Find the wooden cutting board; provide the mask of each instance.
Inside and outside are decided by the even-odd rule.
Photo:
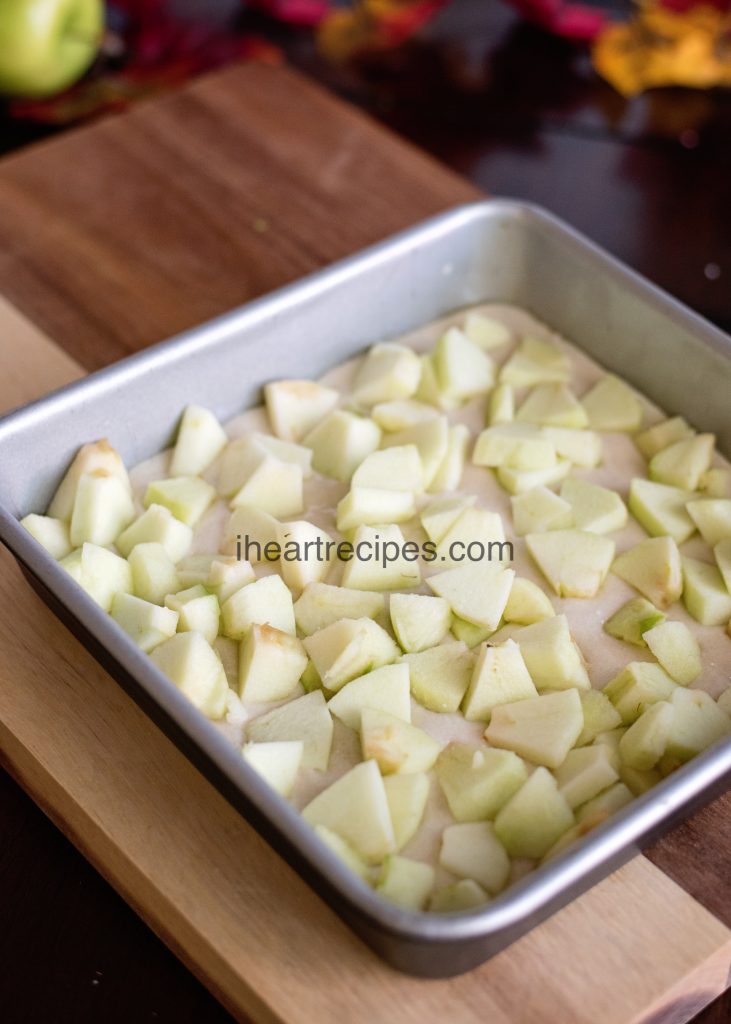
[[[239,1019],[308,1023],[454,1020],[460,1024],[619,1024],[687,1021],[727,987],[731,950],[728,910],[728,802],[720,802],[657,848],[653,859],[637,858],[484,966],[460,978],[430,982],[401,976],[380,962],[258,837],[134,705],[27,587],[7,552],[0,551],[0,749],[3,761],[47,813],[165,941]],[[190,89],[15,157],[0,165],[0,289],[32,316],[33,323],[0,299],[0,409],[9,409],[83,373],[71,350],[90,368],[143,345],[473,193],[470,187],[293,74],[277,69],[248,66],[200,81]],[[232,159],[242,138],[256,144],[242,168]],[[181,210],[178,174],[191,203]],[[66,353],[37,329],[38,322],[51,331]],[[189,217],[174,234],[174,210]],[[297,135],[300,124],[312,126],[304,140]],[[276,222],[277,241],[266,237]]]

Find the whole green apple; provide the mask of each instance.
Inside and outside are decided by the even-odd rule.
[[[61,91],[78,79],[88,68],[96,55],[103,32],[104,18],[102,0],[0,0],[0,93],[33,97],[45,97]]]

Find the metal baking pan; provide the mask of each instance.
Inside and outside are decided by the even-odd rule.
[[[43,598],[205,775],[380,955],[401,970],[424,976],[448,976],[464,972],[490,957],[638,852],[684,816],[725,789],[731,779],[731,739],[722,742],[669,777],[556,860],[520,881],[484,908],[463,914],[431,915],[403,911],[383,901],[327,851],[294,809],[266,787],[231,745],[17,523],[20,515],[44,509],[70,459],[82,442],[108,435],[130,466],[171,444],[173,428],[185,403],[206,404],[225,420],[259,399],[261,384],[281,375],[314,377],[375,341],[396,335],[469,304],[498,299],[523,306],[642,390],[669,413],[681,413],[697,427],[717,434],[721,450],[731,455],[728,396],[731,391],[731,339],[548,214],[530,205],[495,199],[457,208],[294,284],[63,389],[0,420],[0,535]]]

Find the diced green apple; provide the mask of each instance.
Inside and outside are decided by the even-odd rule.
[[[380,619],[384,617],[385,601],[383,594],[378,592],[356,591],[319,582],[308,584],[294,605],[296,623],[300,632],[307,636],[344,618],[353,619],[365,618],[370,619]]]
[[[633,768],[623,762],[620,767],[620,777],[623,785],[624,783],[634,796],[639,797],[653,788],[662,780],[662,776],[658,770],[652,769],[645,771]]]
[[[513,386],[509,384],[499,384],[494,388],[489,397],[487,424],[493,426],[512,422],[515,417],[515,392]]]
[[[665,752],[672,731],[675,713],[675,709],[672,703],[662,700],[649,706],[627,730],[621,738],[619,745],[619,754],[624,764],[639,771],[648,771],[654,768]]]
[[[486,564],[476,563],[434,574],[425,581],[433,592],[447,601],[455,615],[478,626],[497,629],[505,609],[515,575],[513,570],[505,569],[499,564]]]
[[[593,468],[599,465],[602,459],[602,440],[598,433],[588,430],[548,426],[543,428],[543,433],[553,445],[558,456],[568,460],[573,464],[582,468]]]
[[[441,744],[425,732],[405,721],[402,714],[398,716],[374,707],[364,706],[360,714],[361,749],[365,760],[375,759],[383,775],[428,771],[432,768],[441,750]],[[337,700],[356,684],[357,680],[341,690],[333,700]],[[376,670],[382,672],[388,669]]]
[[[379,880],[374,890],[385,899],[405,910],[420,911],[425,909],[434,886],[435,873],[432,865],[391,854],[384,862]]]
[[[231,499],[230,505],[232,509],[243,507],[255,508],[281,519],[299,515],[304,509],[303,486],[303,475],[301,467],[294,463],[281,460],[268,453],[260,454],[245,476],[243,483]]]
[[[720,467],[712,467],[703,474],[699,482],[699,491],[709,498],[728,498],[731,494],[731,470]]]
[[[499,466],[496,472],[498,480],[503,488],[511,495],[519,495],[541,486],[549,486],[559,482],[567,476],[571,469],[571,462],[567,459],[557,459],[556,464],[543,469],[521,470],[506,466]]]
[[[518,536],[561,529],[568,529],[574,526],[574,518],[571,506],[567,501],[544,486],[539,486],[511,498],[514,531]]]
[[[576,811],[577,822],[581,823],[592,820],[596,826],[631,802],[633,798],[633,794],[624,783],[618,782],[600,794],[579,807]]]
[[[404,848],[416,833],[422,821],[430,791],[430,778],[425,772],[404,774],[395,774],[384,777],[383,783],[395,837],[395,848],[398,852]]]
[[[202,584],[174,594],[168,594],[165,600],[165,606],[178,614],[178,632],[193,631],[201,633],[208,642],[212,645],[218,634],[220,611],[218,600],[214,594],[208,594]]]
[[[566,615],[560,615],[520,628],[514,637],[519,645],[529,672],[538,690],[589,689],[590,683],[581,653],[571,636]]]
[[[479,883],[472,879],[462,879],[457,882],[439,889],[433,894],[428,906],[429,912],[450,913],[464,911],[483,905],[489,900],[488,894]]]
[[[410,491],[354,486],[340,501],[337,506],[337,528],[342,534],[364,525],[373,526],[384,523],[402,523],[412,518],[416,512],[414,496]]]
[[[239,696],[246,702],[268,702],[287,699],[296,691],[301,676],[307,664],[307,657],[301,641],[287,633],[268,625],[253,624],[241,642],[239,658]]]
[[[105,438],[95,442],[83,445],[78,451],[50,502],[47,511],[48,516],[66,521],[71,519],[79,481],[82,476],[100,470],[117,477],[125,486],[128,492],[131,492],[131,487],[126,469],[120,455]]]
[[[608,489],[574,477],[570,477],[563,482],[560,492],[561,497],[571,505],[575,527],[580,530],[602,534],[623,529],[628,519],[627,507],[617,493]]]
[[[648,662],[631,662],[603,688],[603,692],[610,699],[621,716],[624,725],[630,725],[639,717],[648,706],[661,700],[669,700],[677,687],[675,683],[659,664]]]
[[[513,385],[515,387],[529,387],[545,382],[564,382],[569,380],[571,371],[569,357],[550,341],[527,335],[522,340],[517,349],[503,366],[499,377],[500,383]]]
[[[400,653],[398,646],[385,630],[369,618],[361,617],[353,619],[341,619],[319,629],[304,639],[304,646],[326,688],[335,692],[355,678],[384,665],[394,662]]]
[[[528,625],[554,617],[556,613],[550,600],[543,590],[532,581],[525,578],[516,576],[513,581],[510,593],[503,615],[505,622],[523,625]]]
[[[556,452],[553,444],[538,427],[525,423],[514,422],[488,427],[480,433],[475,444],[472,459],[474,464],[491,468],[506,467],[518,470],[545,470],[556,466]]]
[[[275,574],[257,579],[238,590],[224,602],[221,611],[221,630],[223,634],[235,640],[243,639],[253,624],[266,624],[293,636],[296,632],[294,612],[291,592],[281,578]]]
[[[588,415],[589,425],[592,429],[602,431],[633,432],[639,430],[642,424],[643,412],[641,403],[635,392],[619,378],[610,374],[600,380],[582,399],[582,403]]]
[[[658,453],[679,441],[693,437],[695,432],[682,417],[679,416],[664,420],[637,434],[634,439],[637,446],[643,455],[649,460]]]
[[[684,489],[693,491],[697,489],[701,477],[710,467],[715,444],[715,437],[711,434],[700,434],[687,439],[678,441],[654,455],[649,463],[648,474],[651,480]]]
[[[346,866],[363,880],[369,884],[373,881],[374,868],[368,865],[354,849],[338,835],[322,825],[316,825],[314,830],[318,836],[329,850],[337,856]]]
[[[494,818],[503,806],[526,781],[528,773],[523,761],[512,751],[492,749],[483,744],[479,746],[452,742],[439,755],[435,768],[437,777],[453,816],[458,822],[477,821]]]
[[[430,488],[448,453],[450,436],[449,422],[445,416],[439,416],[429,420],[423,421],[403,430],[385,436],[381,444],[385,450],[395,447],[401,448],[414,445],[417,449],[422,467],[422,481],[421,488]],[[380,486],[394,486],[393,482],[384,478]]]
[[[556,769],[564,760],[568,752],[575,744],[583,728],[583,711],[578,690],[570,689],[521,700],[494,708],[485,736],[491,745],[505,749],[511,750],[535,764]]]
[[[511,857],[541,858],[574,823],[574,815],[565,797],[559,792],[556,781],[546,768],[538,767],[521,788],[500,811],[495,821],[495,833]]]
[[[612,763],[617,770],[620,771],[622,763],[621,757],[619,751],[619,745],[623,736],[627,730],[627,726],[621,725],[608,731],[600,733],[593,741],[594,745],[598,746],[602,745],[607,747]]]
[[[471,552],[476,552],[479,558],[486,558],[491,562],[504,562],[503,552],[507,548],[504,527],[499,513],[480,508],[469,507],[462,512],[436,547],[436,561],[444,569],[463,566],[466,558],[474,557]]]
[[[73,547],[79,547],[86,541],[103,546],[111,545],[135,517],[134,504],[127,483],[106,470],[98,469],[79,477],[71,519],[69,535]]]
[[[411,399],[405,399],[380,403],[372,408],[371,417],[383,431],[394,432],[409,428],[428,419],[432,419],[439,415],[437,411],[433,406]]]
[[[72,549],[69,534],[69,526],[65,521],[48,516],[31,513],[20,520],[21,524],[33,537],[54,559],[58,560],[69,554]]]
[[[683,588],[682,564],[677,544],[672,537],[658,537],[645,540],[617,557],[612,566],[612,572],[634,587],[660,609],[665,609],[680,598]]]
[[[176,567],[180,587],[184,589],[200,585],[206,586],[212,563],[218,559],[228,560],[228,556],[221,556],[216,553],[198,553],[184,557]]]
[[[172,477],[195,477],[204,472],[221,452],[228,442],[227,435],[215,415],[206,408],[196,405],[189,405],[185,409],[179,426],[175,445],[172,455],[169,471]]]
[[[452,491],[459,487],[462,477],[471,435],[467,426],[463,424],[455,424],[449,428],[446,452],[428,488],[431,493],[438,493]]]
[[[205,582],[206,588],[214,593],[220,604],[224,603],[236,592],[256,579],[254,571],[250,563],[244,559],[240,560],[232,556],[220,556],[212,560]]]
[[[643,635],[665,620],[665,615],[661,612],[650,602],[644,598],[634,598],[629,601],[604,623],[604,630],[608,635],[640,647],[648,647]]]
[[[670,536],[680,545],[695,532],[695,524],[687,512],[686,505],[694,496],[692,492],[652,481],[636,478],[631,481],[629,496],[629,509],[646,531],[653,536]]]
[[[285,741],[301,741],[303,745],[302,767],[324,771],[328,768],[334,730],[333,721],[325,701],[322,691],[318,689],[286,703],[249,721],[246,726],[246,737],[250,741],[259,743]]]
[[[684,623],[677,621],[664,621],[646,631],[643,635],[645,642],[660,664],[679,685],[688,685],[700,675],[702,668],[700,647],[696,638]]]
[[[178,592],[181,588],[175,565],[162,544],[153,542],[135,545],[127,560],[131,570],[133,586],[135,595],[153,604],[163,604],[168,594]]]
[[[510,862],[507,852],[497,835],[492,822],[481,821],[461,823],[447,827],[443,832],[439,860],[442,867],[459,877],[472,879],[482,886],[489,894],[495,895],[504,888],[508,881],[510,870]]]
[[[231,443],[230,448],[232,449],[239,443],[245,444],[250,443],[260,450],[286,463],[293,463],[301,468],[304,480],[310,478],[313,473],[312,461],[313,455],[312,450],[307,446],[284,440],[266,433],[252,431],[244,441]]]
[[[150,656],[155,665],[178,687],[193,704],[209,718],[218,719],[225,714],[228,685],[225,671],[218,655],[202,635],[194,632],[179,633],[155,647]]]
[[[312,826],[322,825],[341,837],[368,863],[379,863],[389,854],[395,851],[396,843],[382,776],[375,761],[366,761],[355,766],[312,800],[302,811],[303,818]]]
[[[731,719],[708,694],[700,690],[693,690],[680,687],[675,689],[670,699],[675,712],[666,749],[666,753],[679,761],[684,762],[705,750],[720,739],[731,734]]]
[[[727,590],[731,593],[731,539],[726,539],[718,543],[714,548],[714,554],[717,566]]]
[[[497,646],[483,645],[480,650],[462,706],[464,716],[469,721],[488,721],[494,708],[500,705],[539,696],[526,666],[518,644],[513,640],[508,640]]]
[[[152,505],[122,533],[116,538],[115,545],[121,554],[127,557],[136,545],[143,543],[160,543],[174,564],[187,555],[193,540],[193,532],[191,528],[173,516],[169,509],[160,505]]]
[[[565,383],[544,383],[536,386],[530,393],[516,414],[516,421],[544,426],[583,429],[588,425],[587,412]]]
[[[583,728],[576,742],[576,747],[582,747],[593,742],[600,735],[611,731],[621,726],[622,722],[621,716],[609,699],[603,692],[593,689],[580,691],[580,697],[584,719]]]
[[[378,591],[407,589],[420,585],[421,575],[418,560],[418,545],[414,544],[413,548],[407,548],[404,536],[397,524],[375,527],[364,525],[357,528],[352,543],[355,552],[369,552],[369,558],[361,556],[346,562],[342,578],[342,586],[359,590]]]
[[[452,327],[438,340],[434,353],[434,362],[439,388],[455,401],[461,402],[490,390],[494,384],[495,374],[493,361],[486,352],[473,342],[458,328]]]
[[[559,597],[570,597],[589,598],[595,596],[600,589],[612,564],[615,551],[614,542],[603,536],[580,530],[561,530],[551,532],[530,534],[526,536],[528,550],[539,568]]]
[[[362,711],[367,708],[385,712],[407,723],[411,720],[410,686],[408,668],[403,664],[390,664],[373,670],[345,684],[328,702],[328,710],[348,727],[356,730],[360,729]]]
[[[312,661],[308,659],[308,663],[300,680],[300,682],[306,693],[322,689],[322,681]]]
[[[421,364],[418,356],[411,348],[397,343],[386,342],[372,346],[359,366],[355,376],[353,387],[353,398],[358,405],[371,406],[382,402],[411,397],[417,391],[421,374]]]
[[[132,593],[132,573],[127,561],[105,548],[87,542],[80,548],[74,550],[58,562],[103,610],[110,611],[114,596],[118,593]]]
[[[449,605],[443,598],[410,594],[393,594],[390,600],[389,609],[391,621],[398,642],[405,652],[416,652],[439,644],[449,631],[453,619]]]
[[[224,554],[237,555],[240,546],[243,558],[251,562],[259,562],[267,559],[266,552],[267,545],[272,545],[278,541],[278,520],[267,512],[257,509],[244,506],[232,511],[225,528],[221,550]]]
[[[439,645],[424,651],[404,655],[402,661],[408,666],[410,678],[411,692],[414,699],[431,711],[446,713],[453,713],[457,711],[469,684],[474,664],[474,656],[464,643],[458,641]]]
[[[338,404],[339,393],[334,389],[309,380],[282,380],[267,384],[264,388],[264,395],[266,406],[273,432],[280,438],[287,441],[298,442],[318,424]]]
[[[352,488],[368,488],[419,493],[424,489],[423,468],[416,444],[405,444],[381,449],[368,455],[354,472],[351,482]]]
[[[292,794],[303,756],[303,741],[273,741],[258,743],[252,742],[244,744],[242,752],[244,760],[278,793],[286,798]]]
[[[720,499],[708,498],[689,502],[686,507],[688,512],[698,528],[704,540],[712,547],[724,539],[731,538],[731,499],[724,498]]]
[[[731,596],[725,584],[723,576],[717,567],[685,556],[682,559],[683,581],[683,601],[688,612],[703,625],[725,625],[731,618]]]
[[[607,747],[601,746],[585,746],[569,751],[564,760],[554,772],[559,791],[567,801],[572,810],[593,798],[618,781],[619,775],[613,764]]]
[[[118,624],[142,650],[148,653],[161,643],[174,635],[177,629],[178,613],[143,600],[128,593],[120,592],[114,595],[110,612],[112,617]]]
[[[305,520],[281,523],[278,528],[278,541],[282,551],[279,570],[286,585],[292,590],[301,591],[310,583],[322,581],[329,571],[334,557],[331,551],[334,541],[328,533]]]
[[[452,616],[451,634],[458,640],[462,641],[471,649],[481,644],[487,639],[492,636],[495,631],[485,627],[476,625],[458,617]]]
[[[460,496],[438,499],[429,503],[419,514],[421,524],[429,539],[436,544],[440,542],[465,509],[473,505],[477,499],[474,495]]]
[[[443,410],[450,410],[456,408],[459,404],[458,400],[448,394],[441,389],[438,377],[433,353],[422,355],[420,360],[421,366],[421,377],[415,398],[421,402],[429,404]]]
[[[492,349],[501,347],[511,341],[511,331],[502,323],[496,319],[477,312],[467,313],[464,324],[463,330],[468,339],[482,349],[488,351]]]
[[[176,477],[168,479],[156,481],[149,484],[145,492],[144,506],[161,505],[168,508],[175,517],[189,526],[194,526],[202,517],[216,497],[216,491],[210,484],[198,477]]]

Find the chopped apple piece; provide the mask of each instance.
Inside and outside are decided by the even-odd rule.
[[[79,481],[82,476],[100,470],[116,477],[124,484],[128,492],[132,492],[127,472],[120,455],[105,438],[82,446],[77,453],[54,495],[47,509],[47,516],[67,521],[71,519]]]
[[[177,477],[150,483],[147,488],[144,501],[145,506],[160,505],[167,507],[176,518],[190,526],[194,526],[201,518],[216,497],[215,489],[205,481],[196,477]]]
[[[469,648],[473,648],[479,645],[492,636],[495,631],[486,627],[476,625],[458,617],[452,616],[451,632],[456,639],[464,642]]]
[[[116,539],[115,544],[121,554],[126,558],[137,544],[144,543],[157,543],[161,544],[173,562],[177,562],[187,554],[192,544],[193,532],[191,528],[173,516],[169,509],[160,505],[152,505],[138,518]]]
[[[709,499],[690,501],[686,506],[689,513],[699,530],[704,540],[712,547],[722,540],[731,538],[731,499]]]
[[[310,583],[305,588],[302,594],[294,605],[296,624],[301,633],[307,636],[344,618],[353,619],[365,618],[370,619],[380,619],[384,617],[385,601],[383,594],[377,592],[357,591],[322,583]]]
[[[426,582],[433,592],[448,602],[454,614],[476,625],[497,629],[507,603],[515,574],[513,570],[505,569],[499,564],[481,564],[478,563],[444,571],[429,577]]]
[[[433,352],[432,354],[421,355],[421,377],[415,398],[424,403],[428,403],[442,410],[448,410],[456,408],[460,403],[453,397],[449,395],[441,389],[437,374]]]
[[[556,453],[553,445],[539,428],[527,423],[509,423],[490,427],[482,431],[478,437],[473,451],[472,460],[476,465],[492,467],[507,467],[519,470],[544,470],[556,466]]]
[[[426,421],[423,421],[403,430],[387,435],[382,442],[384,448],[416,446],[422,466],[422,488],[430,488],[448,453],[450,436],[450,429],[446,416],[439,416]],[[381,482],[381,486],[393,486],[392,482],[387,485]]]
[[[699,622],[704,625],[725,625],[731,618],[731,596],[718,569],[714,566],[688,557],[682,557],[682,563],[684,587],[683,592],[683,601],[688,612]]]
[[[563,762],[568,752],[575,744],[583,728],[583,712],[578,690],[570,689],[521,700],[494,708],[485,736],[491,745],[513,751],[535,764],[555,769]]]
[[[364,706],[360,715],[361,744],[364,760],[375,759],[383,775],[427,771],[432,768],[441,750],[441,744],[422,730],[415,727],[403,718],[374,707]],[[337,700],[356,684],[357,680],[344,688],[333,700]],[[376,670],[382,672],[388,669]]]
[[[543,428],[543,433],[553,445],[557,455],[582,468],[593,468],[599,465],[602,459],[602,440],[598,433],[588,430],[548,426]]]
[[[132,593],[132,574],[128,562],[107,549],[87,542],[80,548],[73,550],[58,563],[87,593],[104,611],[110,611],[114,596],[118,593]]]
[[[303,818],[312,826],[323,825],[347,842],[367,863],[378,863],[395,850],[396,843],[383,781],[375,761],[366,761],[355,766],[312,800],[302,811]]]
[[[48,516],[31,513],[21,519],[20,523],[31,535],[54,559],[58,560],[69,554],[72,549],[69,534],[69,526],[65,521]]]
[[[309,380],[282,380],[267,384],[264,388],[264,397],[273,432],[279,437],[287,441],[298,442],[320,422],[338,404],[339,393],[334,389]]]
[[[328,710],[348,727],[356,730],[360,729],[362,711],[367,708],[385,712],[407,723],[411,720],[410,686],[408,668],[403,664],[390,664],[373,670],[345,684],[328,703]]]
[[[431,865],[391,854],[384,862],[379,880],[375,887],[375,891],[384,898],[405,910],[420,911],[425,909],[434,886],[435,872]]]
[[[208,593],[199,585],[175,594],[168,594],[164,600],[165,606],[178,614],[178,632],[190,631],[199,632],[212,645],[218,634],[220,610],[217,596]]]
[[[630,725],[641,715],[646,708],[657,701],[670,699],[677,686],[660,665],[648,662],[631,662],[603,688],[603,692],[610,699],[621,716],[624,725]]]
[[[369,618],[362,617],[355,619],[341,619],[321,628],[304,640],[304,646],[326,688],[335,691],[357,677],[396,660],[400,652],[398,646],[383,628]]]
[[[266,624],[293,636],[296,630],[292,596],[286,585],[278,575],[271,575],[257,579],[242,587],[224,602],[221,611],[221,630],[223,634],[235,640],[243,639],[253,624],[261,625]]]
[[[580,697],[584,719],[583,728],[576,742],[576,747],[582,747],[593,742],[600,735],[615,729],[622,724],[621,716],[609,699],[603,692],[593,689],[580,691]]]
[[[500,466],[497,470],[497,478],[501,485],[509,494],[514,495],[522,494],[540,486],[547,486],[559,482],[567,476],[571,469],[571,462],[567,459],[558,459],[554,465],[543,469],[525,470],[519,470],[506,466]]]
[[[438,499],[428,504],[418,515],[422,526],[430,540],[436,544],[440,542],[465,509],[473,505],[477,499],[474,495],[460,496]]]
[[[665,752],[672,730],[675,713],[674,705],[666,701],[658,701],[647,708],[627,730],[621,738],[619,745],[619,753],[624,764],[639,771],[648,771],[655,767]]]
[[[580,530],[563,530],[527,535],[526,541],[529,552],[540,569],[559,597],[574,597],[587,598],[595,596],[600,589],[612,564],[615,551],[614,542],[603,536]]]
[[[260,743],[283,741],[303,741],[302,767],[324,771],[328,768],[334,730],[333,721],[321,690],[314,691],[290,701],[249,721],[246,726],[246,736],[249,741]]]
[[[682,565],[679,551],[676,542],[670,537],[658,537],[645,540],[617,557],[612,566],[612,572],[644,594],[654,605],[664,610],[681,597],[683,588]]]
[[[254,571],[250,563],[245,560],[239,560],[232,557],[221,556],[212,560],[205,582],[205,586],[214,593],[220,604],[225,603],[236,592],[256,579]]]
[[[529,672],[538,690],[553,689],[558,690],[574,688],[589,689],[590,683],[580,651],[571,637],[566,615],[559,615],[521,628],[514,636],[519,645]]]
[[[602,431],[633,432],[639,430],[642,424],[643,416],[642,406],[635,392],[625,383],[614,375],[608,374],[603,378],[583,397],[582,402],[589,419],[589,425],[592,429]]]
[[[602,534],[623,529],[628,520],[627,507],[616,492],[589,482],[575,478],[568,478],[563,482],[560,493],[561,497],[571,505],[576,529]]]
[[[273,742],[245,743],[242,751],[244,760],[278,793],[285,798],[291,796],[303,757],[303,741],[271,741]]]
[[[475,312],[466,314],[463,330],[468,339],[485,351],[501,347],[511,341],[511,331],[497,319]]]
[[[632,793],[636,797],[640,796],[651,789],[661,781],[662,777],[659,771],[652,769],[645,771],[633,768],[626,764],[622,763],[620,767],[620,776],[621,780]]]
[[[731,539],[720,541],[714,548],[714,554],[719,571],[727,590],[731,593]]]
[[[694,496],[692,492],[652,481],[636,478],[631,481],[629,496],[629,510],[651,536],[670,536],[680,545],[695,532],[695,525],[687,511],[686,505]]]
[[[702,475],[710,468],[716,438],[711,434],[700,434],[673,444],[654,455],[649,463],[648,474],[651,480],[692,491],[697,489]]]
[[[310,478],[313,473],[312,463],[313,453],[309,447],[281,439],[262,432],[251,432],[250,434],[236,442],[232,442],[228,449],[233,450],[237,444],[254,446],[255,450],[262,451],[283,462],[295,464],[301,468],[304,480]]]
[[[512,422],[515,417],[515,394],[513,386],[509,384],[499,384],[492,391],[489,398],[489,402],[487,422],[489,427]]]
[[[468,910],[486,903],[490,899],[487,893],[474,879],[463,879],[448,886],[442,887],[433,894],[428,906],[429,912],[450,913]]]
[[[497,646],[484,645],[480,650],[463,704],[463,714],[468,721],[489,721],[493,709],[499,705],[539,696],[526,666],[518,645],[513,639]]]
[[[571,528],[574,524],[573,512],[570,503],[544,486],[539,486],[511,498],[514,531],[519,536],[535,533]]]
[[[105,470],[98,469],[79,477],[71,519],[69,535],[71,543],[75,548],[87,541],[102,546],[110,545],[135,517],[134,503],[127,483]]]
[[[283,461],[269,454],[261,455],[246,477],[242,485],[232,498],[230,504],[232,509],[243,507],[256,508],[278,518],[287,518],[301,513],[304,507],[303,488],[303,475],[301,467],[295,463]]]
[[[416,652],[439,644],[450,630],[452,617],[449,605],[443,598],[420,595],[402,594],[392,594],[389,607],[391,622],[399,644],[405,652]]]
[[[494,384],[495,374],[493,361],[480,347],[473,342],[458,328],[452,327],[438,340],[434,354],[434,364],[440,390],[456,401],[461,402],[490,390]]]
[[[731,470],[719,467],[713,467],[706,471],[702,476],[699,482],[699,491],[709,498],[726,498],[730,496],[731,492]]]
[[[216,553],[199,553],[193,555],[185,556],[176,567],[180,587],[184,589],[199,585],[206,585],[212,565],[215,561],[223,557],[224,561],[228,561],[228,557],[221,556]]]
[[[702,670],[700,647],[695,637],[684,623],[676,621],[664,621],[644,632],[644,639],[647,645],[660,664],[679,685],[688,685],[698,677]]]
[[[559,792],[556,781],[547,769],[539,766],[521,788],[500,811],[495,821],[495,833],[511,857],[541,858],[574,823],[574,815],[565,797]]]
[[[593,821],[597,824],[602,822],[632,801],[634,795],[622,781],[617,783],[579,807],[576,811],[577,822],[582,823],[588,821]]]
[[[588,418],[585,409],[565,383],[544,383],[538,385],[533,389],[517,412],[516,421],[546,426],[581,429],[588,425]]]
[[[553,343],[536,337],[526,336],[522,340],[515,352],[503,366],[500,373],[500,383],[512,385],[516,387],[529,387],[545,382],[564,382],[569,380],[571,371],[569,358]]]
[[[372,418],[383,431],[392,432],[403,430],[429,419],[432,419],[439,415],[437,411],[433,406],[411,399],[406,399],[381,403],[373,407],[371,411]]]
[[[269,625],[253,624],[241,643],[239,658],[239,696],[246,702],[266,702],[282,700],[292,695],[297,688],[301,676],[307,664],[307,656],[301,642],[289,634]]]
[[[310,659],[301,678],[300,682],[306,693],[322,689],[322,681],[313,663]]]
[[[341,499],[337,506],[337,528],[342,534],[364,525],[373,526],[384,523],[402,523],[415,516],[416,510],[413,493],[399,490],[368,488],[358,486],[351,489],[346,496]]]
[[[720,739],[731,734],[731,719],[708,694],[700,690],[692,690],[679,687],[672,694],[670,701],[674,709],[672,725],[666,749],[666,753],[679,761],[684,762],[705,750]]]
[[[583,747],[569,751],[561,765],[554,772],[560,792],[567,801],[572,810],[596,796],[619,780],[619,775],[612,762],[607,748],[600,745]]]
[[[372,346],[361,363],[356,373],[353,388],[353,399],[360,405],[369,406],[392,400],[411,397],[417,390],[421,374],[421,365],[418,355],[410,348],[400,344],[386,342]]]
[[[424,489],[423,470],[419,452],[415,444],[390,447],[373,452],[367,456],[354,472],[351,482],[352,488],[368,488],[419,493]]]
[[[651,603],[644,598],[634,598],[621,607],[611,618],[604,623],[604,631],[609,635],[640,647],[647,647],[643,634],[665,620],[665,615],[661,612]]]
[[[516,576],[513,581],[509,597],[503,615],[505,622],[523,625],[529,625],[555,616],[555,611],[549,598],[539,586],[526,578]]]
[[[383,782],[394,832],[396,851],[402,850],[417,832],[423,818],[430,790],[430,780],[427,774],[421,772],[415,773],[390,775],[384,778]]]
[[[114,595],[111,608],[111,615],[118,624],[142,650],[148,653],[161,643],[175,634],[178,622],[178,613],[143,600],[128,593],[121,592]]]
[[[503,889],[508,881],[510,870],[510,861],[506,850],[497,836],[493,823],[484,821],[461,823],[447,827],[443,832],[439,861],[442,866],[454,875],[475,880],[490,894],[495,895]]]
[[[280,572],[285,583],[290,589],[300,591],[309,583],[321,581],[327,574],[333,561],[333,556],[330,552],[334,543],[332,537],[326,532],[307,521],[282,522],[278,528],[278,542],[281,547]]]
[[[410,678],[411,692],[415,700],[431,711],[446,713],[453,713],[457,711],[467,689],[474,664],[474,657],[464,643],[458,641],[453,643],[446,643],[421,652],[403,655],[402,661],[408,665]]]
[[[226,525],[221,551],[225,554],[236,555],[240,552],[243,558],[251,562],[259,562],[267,560],[266,549],[268,545],[273,545],[278,542],[278,521],[267,512],[257,509],[244,506],[233,510]]]
[[[522,760],[513,751],[495,750],[483,745],[474,745],[451,742],[440,754],[436,763],[436,774],[452,814],[456,820],[462,822],[492,819],[527,779],[528,773]]]
[[[695,432],[682,417],[678,416],[664,420],[637,434],[634,439],[637,446],[643,455],[649,460],[658,453],[679,441],[694,437]]]
[[[349,869],[370,885],[373,879],[374,869],[366,863],[360,855],[347,843],[339,836],[324,826],[316,825],[314,831],[330,851],[336,855]]]
[[[456,490],[459,486],[462,478],[470,440],[470,431],[464,424],[455,424],[449,428],[446,452],[438,469],[431,481],[428,488],[430,492],[437,493]]]
[[[420,585],[421,576],[418,560],[418,545],[408,546],[398,525],[390,524],[376,528],[364,525],[357,528],[353,540],[353,552],[369,552],[369,558],[362,555],[355,559],[346,562],[342,578],[342,586],[360,590],[377,591],[406,589]]]
[[[219,719],[225,714],[228,685],[225,671],[218,655],[202,635],[194,632],[179,633],[155,647],[150,656],[154,663],[203,714],[212,719]]]
[[[444,569],[462,566],[466,558],[487,558],[488,562],[505,561],[504,550],[511,551],[511,545],[506,543],[503,523],[499,514],[485,509],[469,507],[462,512],[438,544],[436,550],[436,560]]]
[[[627,731],[627,726],[621,726],[599,734],[594,741],[594,745],[598,746],[602,745],[607,747],[612,763],[619,772],[622,764],[619,747],[622,737]]]
[[[196,477],[205,471],[221,452],[228,442],[227,435],[215,415],[206,408],[196,405],[189,405],[185,409],[179,426],[175,445],[172,455],[169,471],[172,477]]]
[[[163,604],[167,595],[180,591],[180,582],[173,562],[161,543],[143,543],[135,546],[130,554],[128,561],[131,572],[132,582],[135,595],[153,604]]]

